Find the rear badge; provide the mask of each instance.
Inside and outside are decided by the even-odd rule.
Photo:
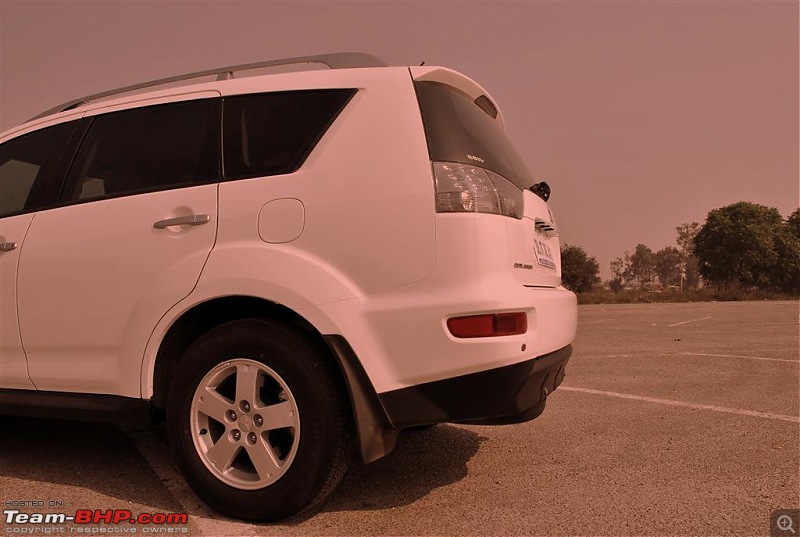
[[[541,266],[554,270],[556,270],[556,265],[553,258],[552,252],[548,244],[538,239],[534,239],[535,250],[537,261]]]

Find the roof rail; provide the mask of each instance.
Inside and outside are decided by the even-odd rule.
[[[208,76],[217,76],[217,80],[224,80],[233,78],[233,72],[269,67],[308,63],[323,64],[332,69],[375,67],[387,67],[388,63],[373,55],[360,52],[342,52],[278,59],[223,67],[184,74],[132,85],[91,95],[68,101],[50,109],[30,119],[31,121],[64,111],[70,110],[94,100],[141,89]]]

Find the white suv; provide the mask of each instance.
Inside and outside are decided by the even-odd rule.
[[[561,383],[576,329],[576,299],[560,285],[559,242],[545,184],[535,182],[504,132],[503,116],[487,92],[468,77],[443,67],[391,67],[367,54],[341,53],[234,66],[140,84],[66,103],[2,134],[0,156],[0,414],[36,415],[57,408],[60,416],[119,415],[146,409],[165,416],[171,446],[189,484],[204,501],[225,514],[245,519],[278,520],[319,504],[341,479],[356,448],[367,463],[392,451],[399,429],[441,423],[505,424],[530,420],[542,413],[547,396]],[[293,64],[326,64],[327,68],[235,78],[233,72]]]

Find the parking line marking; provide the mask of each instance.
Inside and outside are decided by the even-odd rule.
[[[673,327],[699,321],[709,319],[711,318],[711,316],[707,316],[707,317],[700,318],[676,323],[667,325],[669,327]]]
[[[624,358],[640,356],[636,354],[620,354],[598,355],[584,355],[576,354],[575,357],[578,358]]]
[[[800,364],[800,360],[785,359],[762,357],[752,356],[734,355],[722,354],[700,353],[684,352],[679,355],[690,356],[702,356],[711,357],[734,358],[758,360],[763,361],[786,362],[797,364]]]
[[[682,352],[678,353],[672,352],[666,352],[663,353],[620,354],[600,355],[580,355],[576,354],[574,358],[621,358],[644,357],[650,357],[654,358],[674,356],[688,356],[711,357],[730,358],[749,359],[762,361],[785,362],[796,364],[800,364],[800,360],[773,358],[753,356],[705,353],[687,352]]]
[[[190,520],[200,531],[201,535],[212,537],[236,537],[248,535],[255,535],[257,530],[256,526],[227,519],[216,513],[199,500],[196,495],[189,487],[178,471],[169,464],[172,455],[162,441],[151,431],[141,431],[123,430],[129,439],[133,442],[138,452],[158,477],[182,510],[190,515]]]
[[[565,386],[559,386],[558,390],[577,392],[646,402],[702,410],[706,410],[769,419],[791,422],[792,423],[800,423],[800,416],[795,416],[733,408],[684,402],[636,395],[582,388]]]

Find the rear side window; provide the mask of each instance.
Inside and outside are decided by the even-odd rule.
[[[219,179],[219,141],[220,99],[203,99],[139,108],[106,114],[95,118],[82,145],[71,171],[65,201],[107,197],[185,186]]]
[[[482,96],[475,101],[471,100],[469,96],[450,86],[436,82],[424,81],[415,83],[427,139],[430,157],[432,161],[461,163],[488,169],[505,177],[521,189],[527,189],[534,181],[527,167],[510,140],[494,118],[498,112],[488,99]]]
[[[299,169],[310,153],[355,92],[351,89],[332,89],[279,92],[231,97],[224,99],[223,128],[224,152],[224,174],[227,179],[235,179],[291,173]]]
[[[25,210],[34,210],[39,208],[31,199],[35,184],[50,181],[57,161],[65,147],[74,127],[74,123],[64,123],[15,138],[0,146],[0,217]]]

